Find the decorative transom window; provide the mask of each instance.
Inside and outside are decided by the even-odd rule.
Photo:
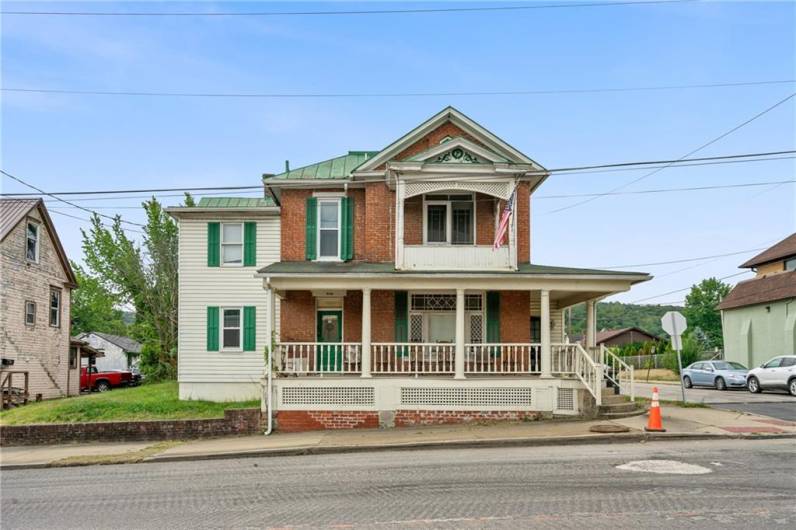
[[[340,226],[340,199],[318,199],[318,228],[319,232],[318,237],[318,255],[319,259],[339,259],[340,237],[341,233]]]
[[[474,241],[475,225],[475,203],[473,194],[458,194],[452,195],[434,194],[424,196],[424,208],[423,212],[424,226],[423,232],[424,236],[424,243],[430,244],[472,245]]]
[[[435,294],[417,293],[411,295],[411,311],[456,311],[456,294]],[[482,307],[482,294],[465,294],[465,311],[481,311]]]
[[[28,261],[37,262],[39,261],[40,244],[40,224],[28,220],[26,230],[26,258]]]
[[[222,330],[222,349],[228,349],[237,350],[241,348],[241,308],[226,308],[222,310],[221,320]]]
[[[49,322],[50,326],[56,327],[60,327],[61,311],[61,290],[57,288],[50,288]]]
[[[222,264],[229,266],[242,266],[243,262],[243,223],[223,223],[221,227],[221,248]]]
[[[36,303],[29,300],[25,302],[25,324],[29,326],[35,325],[36,317]]]
[[[474,344],[483,343],[484,327],[483,322],[484,318],[482,313],[471,313],[469,321],[469,342]]]

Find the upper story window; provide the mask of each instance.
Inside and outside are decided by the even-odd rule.
[[[61,290],[57,288],[51,287],[50,292],[49,320],[50,326],[56,327],[60,327],[61,319]]]
[[[36,302],[28,300],[25,303],[25,324],[29,326],[34,326],[36,319]]]
[[[228,266],[241,266],[243,263],[243,223],[223,223],[221,233],[221,250],[222,264]]]
[[[795,257],[785,260],[784,265],[785,270],[788,271],[792,271],[796,270],[796,257]]]
[[[341,201],[338,199],[318,199],[318,216],[319,220],[318,227],[318,255],[319,259],[340,259],[340,205]]]
[[[40,224],[28,220],[26,231],[26,260],[33,262],[39,262],[40,244]]]
[[[424,243],[431,244],[472,245],[474,241],[475,225],[475,204],[473,194],[464,194],[446,195],[434,194],[424,196]]]

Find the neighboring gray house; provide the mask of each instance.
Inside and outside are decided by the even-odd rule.
[[[29,395],[31,400],[63,397],[79,393],[79,356],[76,348],[70,348],[70,318],[71,290],[77,287],[76,278],[42,199],[0,199],[0,357],[15,364],[0,370],[0,377],[11,376],[14,387],[22,387],[22,374],[8,372],[27,372],[29,376]]]
[[[116,370],[128,370],[133,368],[137,368],[142,346],[140,343],[128,337],[99,332],[86,332],[78,335],[78,339],[88,342],[91,347],[104,352],[104,356],[96,358],[96,366],[99,371]]]

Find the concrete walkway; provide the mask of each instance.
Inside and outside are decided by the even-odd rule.
[[[179,442],[151,442],[108,444],[74,444],[54,446],[0,447],[0,469],[32,467],[137,462],[190,460],[247,456],[290,455],[437,447],[512,446],[551,445],[628,442],[660,438],[693,438],[775,436],[796,436],[796,422],[788,422],[763,416],[705,408],[663,407],[664,433],[643,433],[647,415],[609,421],[545,421],[522,423],[366,430],[324,431],[235,437]],[[626,433],[598,434],[589,430],[596,425],[622,426],[628,429]]]

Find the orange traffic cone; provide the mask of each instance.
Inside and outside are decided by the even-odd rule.
[[[653,387],[652,394],[652,400],[651,407],[649,411],[648,425],[645,427],[645,431],[650,432],[666,432],[662,425],[662,419],[659,401],[658,387]]]

